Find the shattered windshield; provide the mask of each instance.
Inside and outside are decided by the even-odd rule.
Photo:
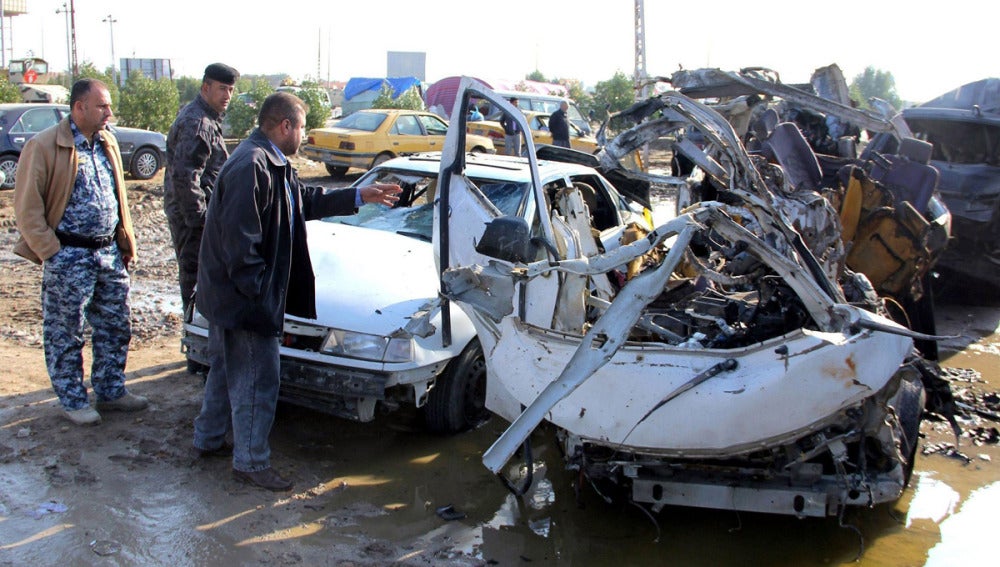
[[[430,242],[432,237],[433,203],[437,189],[437,173],[412,172],[387,169],[379,169],[371,172],[359,180],[354,186],[360,187],[374,183],[386,183],[397,184],[403,189],[397,206],[392,208],[376,204],[366,204],[359,208],[357,214],[327,217],[324,221],[333,222],[397,233]],[[516,215],[529,187],[530,183],[478,178],[470,179],[503,215]]]
[[[932,159],[955,164],[985,164],[1000,167],[1000,127],[978,123],[928,119],[909,119],[908,123],[913,131],[915,136],[934,145]]]

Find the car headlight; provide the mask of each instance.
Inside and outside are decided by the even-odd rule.
[[[391,338],[380,336],[333,329],[329,332],[321,347],[323,353],[366,360],[388,362],[408,362],[412,360],[413,354],[412,339]]]

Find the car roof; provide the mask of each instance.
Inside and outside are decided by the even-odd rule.
[[[985,124],[1000,125],[1000,115],[994,113],[978,112],[973,110],[936,107],[913,107],[902,110],[904,119],[917,120],[936,120],[962,122],[976,122]]]
[[[33,108],[58,108],[69,109],[69,105],[58,103],[2,103],[0,106],[0,111],[13,110],[19,110]]]
[[[438,116],[430,112],[418,110],[404,109],[393,109],[371,108],[364,109],[355,110],[355,113],[371,113],[394,114],[408,114],[429,115]]]
[[[530,178],[530,167],[527,158],[494,154],[471,153],[466,155],[466,174],[471,177],[518,181]],[[426,152],[395,158],[385,162],[375,169],[404,169],[425,173],[438,173],[440,168],[441,152]],[[548,160],[537,160],[539,172],[543,180],[564,175],[600,174],[597,170],[580,164]]]
[[[493,90],[495,93],[505,98],[513,97],[519,99],[531,99],[551,101],[562,101],[573,102],[570,98],[563,96],[547,94],[518,91]]]

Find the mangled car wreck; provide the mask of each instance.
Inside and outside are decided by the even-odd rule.
[[[592,229],[584,186],[539,184],[534,144],[527,142],[534,183],[520,195],[516,214],[505,214],[464,174],[463,119],[453,122],[442,157],[434,236],[443,294],[472,318],[488,364],[487,408],[513,423],[483,456],[484,466],[500,475],[519,447],[530,455],[529,435],[544,420],[556,425],[568,465],[594,484],[625,487],[631,500],[657,511],[668,504],[813,516],[837,515],[847,508],[897,500],[910,478],[926,394],[923,381],[934,374],[913,346],[913,338],[930,339],[891,320],[871,279],[846,266],[847,248],[841,228],[842,212],[817,190],[800,188],[795,164],[748,153],[729,122],[714,110],[679,93],[666,93],[649,102],[645,116],[657,116],[609,143],[601,158],[611,161],[635,148],[626,141],[696,128],[710,149],[692,157],[706,168],[702,181],[714,185],[713,199],[695,202],[652,231],[638,224],[601,231]],[[469,78],[460,89],[455,116],[465,116],[470,97],[485,98],[517,117],[512,106]],[[845,190],[842,200],[863,202],[870,195]],[[858,179],[877,185],[859,171]]]

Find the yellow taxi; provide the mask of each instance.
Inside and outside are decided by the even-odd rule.
[[[486,136],[491,139],[498,153],[503,153],[504,144],[504,129],[498,121],[487,121],[467,122],[467,134]],[[528,122],[534,144],[552,144],[552,137],[548,127],[549,113],[529,111],[522,111]],[[595,138],[587,135],[577,126],[570,121],[570,144],[572,149],[592,154],[598,152],[599,144]]]
[[[301,152],[307,158],[324,163],[331,176],[342,176],[352,167],[363,169],[371,169],[383,162],[398,156],[430,151],[440,151],[443,147],[448,124],[438,116],[429,112],[398,109],[366,109],[357,111],[342,119],[331,127],[310,130]],[[466,149],[471,152],[496,153],[495,147],[490,138],[484,136],[466,135]]]

